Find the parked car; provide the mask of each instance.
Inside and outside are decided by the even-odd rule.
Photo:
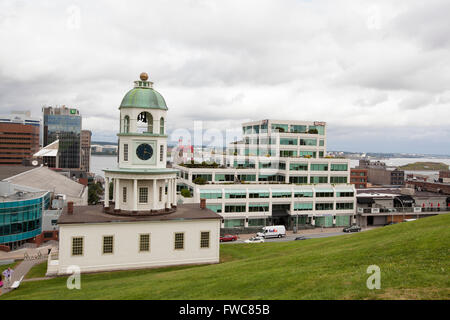
[[[238,240],[238,236],[236,235],[231,235],[227,234],[227,235],[220,236],[220,242],[223,242],[234,241]]]
[[[257,237],[253,237],[247,240],[245,240],[245,243],[261,243],[265,242],[264,238],[262,237],[261,237],[255,236]]]
[[[273,237],[279,237],[277,238],[285,237],[286,235],[286,230],[284,225],[278,225],[276,226],[271,226],[263,227],[261,231],[257,233],[257,236],[262,237],[265,239]]]
[[[343,231],[344,232],[357,232],[361,231],[361,227],[360,227],[356,225],[352,225],[352,226],[344,228]]]
[[[297,237],[293,240],[305,240],[310,239],[304,236],[300,236],[298,237]]]

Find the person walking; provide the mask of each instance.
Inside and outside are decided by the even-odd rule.
[[[6,269],[8,270],[8,286],[12,285],[11,284],[12,274],[13,276],[14,270],[10,268]]]

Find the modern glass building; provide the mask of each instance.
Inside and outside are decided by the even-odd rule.
[[[15,248],[41,234],[42,232],[42,219],[44,211],[50,207],[50,192],[45,191],[33,192],[19,191],[11,185],[3,183],[0,187],[3,195],[0,199],[0,245],[6,245]]]
[[[44,146],[45,146],[59,139],[59,159],[58,163],[60,168],[66,168],[79,169],[81,166],[81,133],[82,121],[78,109],[67,108],[64,106],[60,108],[46,107],[43,108],[44,127],[43,133],[44,137]]]

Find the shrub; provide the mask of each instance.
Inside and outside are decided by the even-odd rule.
[[[180,192],[182,196],[188,198],[192,197],[191,193],[189,189],[181,189],[181,191]]]

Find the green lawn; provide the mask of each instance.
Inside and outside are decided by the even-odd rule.
[[[40,278],[45,277],[45,276],[47,269],[47,261],[44,261],[44,262],[34,265],[30,270],[25,276],[25,279]]]
[[[0,299],[450,299],[450,279],[449,275],[450,259],[450,214],[448,214],[384,227],[365,232],[335,237],[310,240],[256,244],[221,244],[221,263],[213,265],[163,268],[158,269],[82,275],[81,290],[67,290],[65,277],[42,281],[24,282],[19,289],[0,297]],[[375,264],[381,268],[381,290],[368,290],[365,282],[369,276],[366,272],[368,266]]]

